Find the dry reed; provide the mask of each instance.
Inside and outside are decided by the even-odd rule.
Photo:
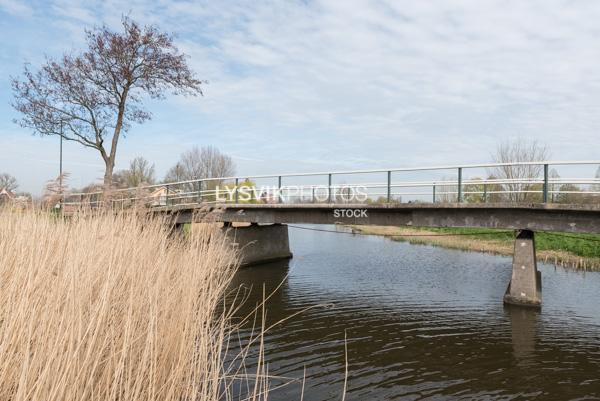
[[[225,372],[232,368],[223,366],[224,347],[231,330],[227,311],[221,311],[223,297],[238,262],[219,230],[212,225],[201,225],[194,229],[186,240],[176,240],[163,220],[130,213],[81,214],[64,220],[39,211],[18,211],[4,209],[0,214],[0,400],[14,401],[37,400],[214,400],[227,398]]]

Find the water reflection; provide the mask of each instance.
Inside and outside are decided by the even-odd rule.
[[[527,308],[510,305],[505,305],[504,309],[510,320],[512,344],[514,356],[519,366],[524,367],[535,365],[535,354],[536,334],[539,315],[541,311],[535,308]]]
[[[262,301],[263,290],[269,295],[281,284],[267,303],[267,326],[300,311],[306,311],[268,331],[265,340],[265,351],[270,373],[301,379],[306,368],[305,399],[312,400],[340,399],[344,378],[344,336],[347,335],[349,372],[347,399],[423,399],[439,397],[493,399],[598,397],[600,385],[596,377],[600,363],[600,325],[599,302],[600,274],[580,275],[542,265],[544,281],[544,307],[541,313],[530,309],[503,307],[502,296],[510,275],[510,259],[486,255],[399,243],[380,238],[369,238],[323,233],[290,231],[290,238],[295,257],[290,263],[273,263],[241,270],[233,285],[252,285],[251,295],[240,314],[246,314]],[[301,380],[272,392],[268,398],[278,400],[300,399]],[[241,333],[242,340],[251,334],[249,329]],[[252,354],[247,363],[253,364]]]

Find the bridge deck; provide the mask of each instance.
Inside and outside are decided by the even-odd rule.
[[[504,204],[411,203],[407,204],[227,204],[209,205],[205,204],[183,205],[156,208],[156,212],[164,212],[175,215],[177,224],[206,219],[228,222],[249,222],[263,224],[275,223],[316,224],[337,224],[441,227],[461,227],[515,229],[527,229],[535,231],[556,231],[576,233],[600,233],[600,205],[525,204]]]

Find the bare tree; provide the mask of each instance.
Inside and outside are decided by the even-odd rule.
[[[513,142],[506,142],[499,145],[495,153],[492,156],[494,163],[504,163],[527,162],[543,161],[548,158],[549,152],[546,146],[540,144],[536,141],[529,142],[519,141]],[[543,165],[535,164],[527,165],[509,165],[496,167],[491,170],[490,174],[499,179],[520,181],[539,178],[543,171]],[[537,186],[527,183],[513,182],[501,185],[506,193],[505,200],[516,202],[539,201],[541,198],[539,194],[526,192],[537,189]]]
[[[199,148],[196,146],[180,155],[180,161],[168,171],[167,178],[172,178],[176,180],[190,180],[202,178],[215,178],[232,176],[235,172],[235,165],[231,157],[220,152],[217,148],[210,146]]]
[[[105,164],[104,184],[106,189],[111,186],[118,142],[121,135],[128,131],[133,123],[141,123],[151,118],[151,114],[143,108],[142,100],[145,96],[162,99],[169,89],[175,94],[200,95],[202,81],[197,79],[187,64],[185,55],[174,45],[172,36],[160,31],[154,26],[141,26],[127,18],[122,19],[123,32],[113,32],[106,26],[86,31],[87,49],[79,55],[66,54],[59,60],[48,59],[39,71],[33,73],[26,64],[22,79],[12,78],[12,87],[14,95],[13,107],[23,115],[17,122],[23,127],[30,128],[40,135],[57,135],[98,151]]]
[[[121,185],[125,187],[137,187],[141,185],[150,185],[155,183],[155,169],[154,164],[151,165],[149,161],[142,157],[135,157],[130,163],[129,169],[118,172],[119,177],[117,178],[121,181]]]
[[[16,178],[7,173],[4,173],[0,174],[0,190],[5,189],[11,192],[13,192],[18,188],[18,184]]]
[[[42,204],[47,208],[54,208],[59,206],[63,199],[68,198],[69,194],[67,180],[68,182],[69,174],[64,172],[63,174],[54,179],[48,181],[45,187],[43,197]]]
[[[195,145],[193,148],[181,154],[180,159],[167,173],[165,178],[165,182],[185,181],[207,178],[219,178],[233,176],[235,173],[235,165],[231,157],[222,153],[217,148],[210,146],[199,148]],[[202,184],[198,182],[190,183],[182,185],[179,189],[188,192],[211,191],[218,186],[222,185],[224,180],[218,179],[206,181]],[[205,199],[210,199],[214,194],[205,194]]]
[[[182,162],[177,162],[174,166],[170,168],[165,176],[164,181],[166,183],[171,182],[175,182],[184,181],[186,176],[186,172],[184,168],[181,163]]]
[[[436,182],[436,202],[448,203],[452,203],[457,201],[458,197],[457,195],[458,187],[456,184],[445,183],[445,182],[452,181],[456,182],[457,179],[453,177],[447,177],[445,176]]]

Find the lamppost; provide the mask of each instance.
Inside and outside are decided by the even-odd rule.
[[[59,162],[59,197],[60,195],[59,202],[59,207],[62,213],[63,201],[63,124],[61,121],[60,130],[60,139]]]

